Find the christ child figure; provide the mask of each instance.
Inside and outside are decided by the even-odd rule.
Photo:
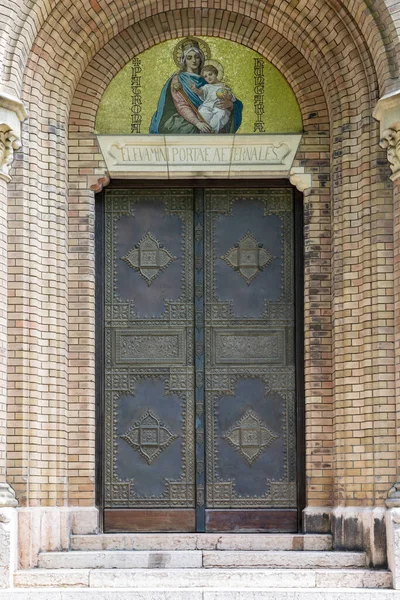
[[[232,92],[232,90],[218,79],[218,71],[216,67],[212,65],[208,65],[203,68],[202,76],[208,83],[199,88],[193,83],[190,88],[203,100],[202,104],[199,106],[198,111],[203,119],[211,128],[214,133],[220,132],[228,122],[231,114],[231,110],[227,108],[223,108],[219,105],[221,100],[228,100],[233,103],[236,99]]]

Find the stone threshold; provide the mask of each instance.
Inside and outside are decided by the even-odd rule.
[[[362,552],[304,551],[214,551],[202,550],[144,551],[140,550],[132,551],[121,550],[115,551],[98,551],[45,552],[40,554],[38,564],[39,568],[56,569],[72,568],[103,569],[152,569],[221,568],[253,568],[308,569],[327,568],[332,569],[355,568],[367,568],[366,554]]]
[[[0,590],[0,600],[398,600],[399,592],[392,590],[373,590],[367,589],[339,590],[330,588],[310,589],[284,589],[272,588],[266,589],[249,587],[245,589],[213,589],[207,590],[177,589],[163,590],[158,587],[153,589],[148,587],[135,590],[129,589],[113,589],[105,588],[96,590],[88,589],[65,589],[59,588],[51,590],[36,589],[32,588]]]
[[[231,533],[227,534],[193,533],[178,534],[172,533],[106,533],[108,534],[71,535],[71,550],[210,550],[237,550],[241,551],[258,550],[269,550],[284,551],[288,550],[327,551],[332,550],[332,536],[328,534],[239,534]]]
[[[31,588],[81,587],[92,588],[124,588],[135,589],[159,587],[165,590],[188,588],[192,589],[207,588],[220,589],[252,588],[308,588],[371,588],[392,588],[392,574],[388,571],[377,571],[365,569],[318,569],[314,570],[308,569],[301,570],[297,569],[232,569],[134,569],[130,570],[110,569],[31,569],[14,573],[14,585],[18,587]]]

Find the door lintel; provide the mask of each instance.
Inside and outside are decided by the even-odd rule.
[[[215,178],[232,179],[289,178],[294,174],[292,167],[302,136],[301,134],[256,134],[252,135],[220,135],[216,136],[194,135],[96,135],[110,177],[125,179],[133,178],[150,179],[188,179]],[[296,167],[295,174],[300,175],[305,171],[302,167]]]

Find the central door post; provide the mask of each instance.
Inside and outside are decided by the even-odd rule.
[[[205,417],[204,404],[205,400],[204,345],[204,193],[202,189],[195,189],[194,239],[194,297],[195,319],[195,350],[194,354],[195,372],[195,413],[196,417],[195,428],[196,452],[196,531],[205,532]]]

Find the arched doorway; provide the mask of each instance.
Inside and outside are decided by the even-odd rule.
[[[107,187],[98,199],[98,318],[97,323],[98,347],[97,366],[99,409],[105,422],[98,441],[101,452],[101,490],[105,531],[297,531],[303,503],[304,487],[302,300],[302,200],[299,193],[285,181],[238,182],[228,187],[227,182],[178,182],[156,187],[150,182],[133,185],[123,181]]]

